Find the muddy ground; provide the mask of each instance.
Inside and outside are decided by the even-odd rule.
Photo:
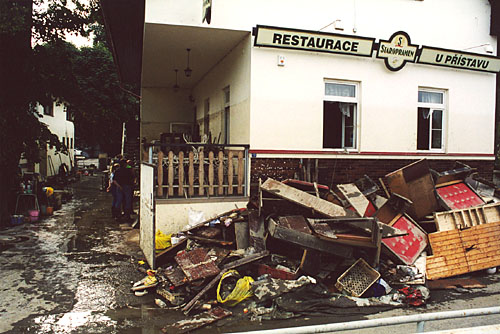
[[[137,261],[143,258],[138,245],[138,230],[131,229],[130,224],[111,219],[110,209],[111,195],[101,191],[101,175],[83,177],[79,183],[73,185],[73,198],[51,216],[36,222],[13,227],[1,227],[0,232],[0,333],[161,333],[161,328],[185,317],[178,311],[161,309],[155,306],[153,294],[138,297],[130,292],[131,284],[144,276],[137,269]],[[242,305],[233,309],[234,316],[196,332],[199,333],[222,333],[367,319],[402,315],[496,306],[500,305],[500,273],[488,275],[482,272],[468,275],[484,284],[486,288],[431,291],[431,299],[425,307],[397,309],[368,315],[341,314],[341,316],[317,317],[312,316],[278,321],[250,321],[244,313]],[[426,323],[426,330],[467,327],[500,323],[500,315]],[[413,332],[416,325],[401,325],[389,328],[370,329],[354,333],[384,333],[388,330]]]

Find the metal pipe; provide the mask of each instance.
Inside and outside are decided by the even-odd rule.
[[[405,316],[366,320],[329,324],[276,329],[268,330],[262,330],[249,332],[245,332],[245,334],[296,334],[319,333],[324,333],[345,330],[351,330],[367,328],[402,324],[427,321],[440,320],[473,316],[489,315],[494,314],[500,314],[500,307],[491,307],[487,308],[480,308],[476,309],[452,311],[420,314]]]

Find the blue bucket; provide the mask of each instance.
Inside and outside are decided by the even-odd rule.
[[[11,218],[11,225],[20,225],[24,223],[24,216],[22,215],[12,215]]]

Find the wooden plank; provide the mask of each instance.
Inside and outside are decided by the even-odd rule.
[[[277,196],[304,207],[311,209],[320,214],[327,217],[352,217],[354,213],[346,211],[344,208],[328,201],[321,199],[292,187],[286,185],[278,181],[268,178],[262,185],[261,189],[274,194]]]
[[[198,155],[199,159],[199,174],[198,172],[199,185],[198,194],[203,197],[204,193],[204,152],[202,151],[200,151]]]
[[[266,230],[264,222],[264,218],[260,216],[260,214],[255,210],[250,210],[248,215],[249,223],[250,244],[257,252],[266,250],[266,245],[265,238]]]
[[[336,186],[344,196],[350,205],[353,207],[360,217],[364,217],[367,209],[370,203],[358,188],[355,184],[352,183],[348,184],[340,184]]]
[[[180,151],[178,155],[179,160],[178,171],[178,195],[180,196],[184,196],[184,152],[182,151]]]
[[[163,195],[163,161],[164,155],[163,151],[160,150],[158,153],[157,160],[158,158],[157,167],[157,185],[158,183],[157,194],[160,197],[164,196]]]
[[[174,185],[173,187],[174,181],[174,170],[173,166],[174,162],[174,156],[173,151],[169,151],[168,156],[168,196],[173,196],[174,194]]]
[[[209,182],[208,192],[209,196],[213,196],[214,194],[214,155],[213,151],[210,151],[209,154],[208,159],[209,157],[208,176],[208,184]]]
[[[410,164],[398,170],[386,175],[386,179],[392,192],[400,195],[411,200],[413,204],[409,211],[411,215],[419,219],[420,219],[431,213],[435,212],[438,207],[438,203],[436,199],[434,183],[430,172],[427,160],[423,159]]]
[[[224,194],[224,190],[223,186],[224,182],[224,153],[222,150],[218,152],[218,160],[219,164],[218,169],[218,195],[220,196]]]
[[[345,258],[350,258],[352,255],[352,248],[347,246],[321,239],[311,234],[297,231],[281,225],[279,220],[275,220],[269,217],[268,224],[268,229],[269,235],[277,239],[282,240],[297,245],[317,250]]]
[[[188,155],[189,164],[188,171],[188,182],[189,184],[188,193],[191,198],[194,194],[194,152],[191,150]]]
[[[239,151],[238,154],[238,165],[237,182],[238,184],[237,191],[239,195],[243,195],[243,190],[244,170],[244,166],[243,155],[243,151]]]
[[[181,251],[174,257],[179,266],[187,277],[189,281],[194,281],[200,279],[217,275],[220,271],[211,258],[207,256],[208,250],[204,248],[197,248],[190,251]]]
[[[228,154],[228,165],[227,163],[228,169],[228,195],[233,195],[233,176],[234,178],[233,171],[233,155],[234,155],[233,151],[229,151]]]

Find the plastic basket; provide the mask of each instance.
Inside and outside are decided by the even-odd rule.
[[[364,260],[360,258],[346,271],[337,279],[335,286],[340,291],[344,291],[356,297],[361,297],[364,292],[373,284],[380,278],[380,273],[375,270]]]

